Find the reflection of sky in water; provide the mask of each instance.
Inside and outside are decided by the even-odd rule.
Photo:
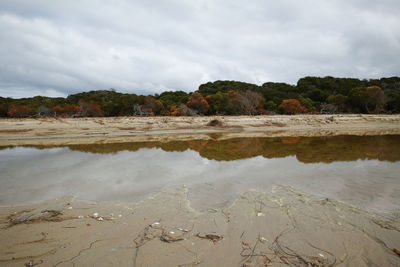
[[[0,151],[0,204],[3,205],[32,202],[59,197],[65,195],[75,195],[81,200],[108,201],[137,201],[168,186],[187,184],[193,206],[202,208],[219,206],[230,202],[239,194],[249,189],[270,190],[273,185],[291,186],[299,190],[316,195],[340,200],[366,208],[380,210],[388,210],[399,209],[400,189],[400,162],[393,163],[375,160],[362,160],[343,162],[303,164],[294,157],[268,159],[261,156],[242,160],[220,162],[203,158],[196,152],[189,150],[182,152],[166,152],[160,149],[141,149],[135,152],[122,151],[115,154],[96,154],[71,151],[67,148],[55,148],[42,150],[18,147]]]

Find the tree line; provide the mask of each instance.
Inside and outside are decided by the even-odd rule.
[[[299,79],[296,85],[281,83],[267,82],[260,86],[255,84],[235,81],[220,81],[210,82],[200,85],[197,91],[190,93],[182,91],[167,91],[160,94],[150,95],[143,95],[119,93],[112,89],[84,92],[70,95],[66,98],[37,96],[30,98],[17,99],[0,97],[0,117],[36,117],[40,116],[73,117],[131,116],[183,116],[206,115],[250,115],[273,114],[328,113],[400,113],[400,77],[363,80],[352,78],[338,78],[327,76],[329,77],[306,77]]]

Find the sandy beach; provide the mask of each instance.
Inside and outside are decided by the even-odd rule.
[[[309,194],[289,186],[274,186],[268,191],[248,190],[236,196],[233,202],[226,206],[201,209],[191,205],[188,188],[184,185],[167,187],[137,202],[93,202],[83,201],[70,196],[33,203],[0,207],[0,266],[330,266],[400,266],[400,214],[398,210],[386,215],[380,215],[334,199]],[[150,117],[6,119],[0,120],[0,146],[9,147],[22,145],[55,146],[83,144],[97,144],[153,141],[164,142],[175,140],[222,140],[239,137],[375,135],[400,134],[400,115],[298,115],[294,116],[216,117]]]
[[[299,115],[287,116],[283,115],[265,116],[220,116],[198,117],[115,117],[93,118],[49,118],[27,119],[0,119],[0,146],[33,145],[58,145],[104,143],[127,142],[160,141],[201,139],[245,137],[301,136],[363,135],[400,134],[400,115],[359,115]]]

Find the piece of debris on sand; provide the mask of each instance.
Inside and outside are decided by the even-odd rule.
[[[217,119],[214,119],[210,121],[207,123],[207,126],[214,126],[212,127],[218,126],[222,126],[222,122],[221,121]]]
[[[64,219],[60,216],[64,214],[60,211],[56,210],[43,210],[39,212],[34,209],[30,209],[32,210],[25,210],[12,214],[8,217],[8,227],[11,227],[15,225],[22,224],[34,223],[43,221],[58,222],[62,221]]]
[[[202,234],[198,233],[196,236],[202,239],[207,239],[215,243],[223,239],[223,236],[221,235],[211,233],[207,234]]]
[[[165,242],[170,243],[179,241],[184,240],[184,234],[179,233],[172,231],[168,231],[164,230],[160,237],[160,240]]]

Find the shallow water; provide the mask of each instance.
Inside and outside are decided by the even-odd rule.
[[[270,191],[273,185],[290,186],[298,190],[318,196],[336,199],[377,213],[400,212],[400,136],[359,136],[268,138],[243,138],[223,140],[199,140],[163,143],[154,142],[87,145],[80,145],[48,148],[42,147],[26,147],[4,148],[0,151],[0,205],[10,205],[35,202],[73,194],[82,200],[128,202],[140,200],[161,190],[166,187],[185,184],[189,189],[189,198],[193,207],[203,209],[226,206],[242,192],[253,189],[261,191]]]

